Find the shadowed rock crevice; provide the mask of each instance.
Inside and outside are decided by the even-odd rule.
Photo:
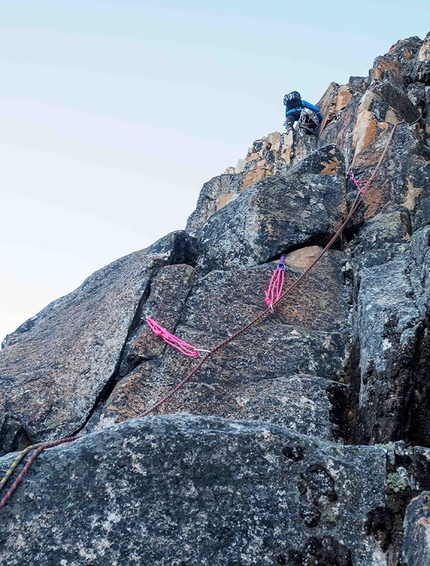
[[[350,550],[342,543],[330,535],[324,538],[310,537],[300,550],[290,550],[288,554],[289,562],[284,562],[284,564],[291,564],[291,566],[353,566],[352,555]]]
[[[146,321],[147,317],[153,319],[171,333],[175,334],[177,327],[180,322],[181,316],[194,285],[194,271],[190,266],[183,264],[172,264],[161,269],[150,282],[149,293],[136,316],[134,326],[128,336],[120,365],[119,377],[123,378],[134,370],[141,364],[145,362],[161,360],[166,348],[166,344],[153,334]]]
[[[423,557],[426,551],[425,544],[415,551],[420,558],[417,562],[402,562],[402,545],[404,553],[414,535],[413,530],[415,526],[411,520],[408,528],[408,516],[422,490],[427,490],[430,486],[430,449],[407,447],[403,441],[379,446],[386,452],[387,479],[386,484],[386,502],[384,506],[373,509],[368,515],[365,525],[365,532],[376,539],[386,557],[386,566],[405,566],[427,564]]]
[[[17,418],[12,417],[6,414],[2,425],[0,429],[0,456],[10,452],[22,450],[33,444],[32,440],[29,438],[25,429]]]
[[[417,332],[417,342],[416,349],[411,368],[413,378],[409,389],[409,398],[405,410],[405,414],[403,419],[401,419],[401,425],[405,431],[406,440],[413,445],[430,447],[430,382],[429,378],[430,356],[430,317],[427,317]],[[409,426],[405,427],[405,421]]]
[[[374,508],[368,515],[365,524],[365,535],[375,538],[386,558],[386,562],[387,566],[400,566],[398,561],[401,549],[403,538],[403,525],[406,509],[412,497],[412,493],[410,489],[400,492],[393,492],[387,489],[387,502],[385,506]]]
[[[404,537],[404,525],[407,508],[412,500],[418,493],[417,491],[407,487],[400,491],[393,491],[393,485],[389,485],[387,492],[387,504],[386,509],[389,514],[389,521],[381,525],[381,530],[379,534],[381,537],[381,549],[385,539],[386,548],[385,552],[387,557],[387,566],[398,566]],[[392,476],[388,472],[388,481]],[[398,475],[394,472],[394,476]]]
[[[173,248],[169,259],[166,265],[180,265],[184,264],[193,267],[195,267],[201,252],[200,244],[196,238],[184,231],[180,231],[175,234],[175,237],[173,244]]]
[[[74,431],[71,435],[72,436],[79,434],[87,425],[94,415],[109,398],[119,379],[120,373],[120,369],[123,363],[124,355],[129,338],[136,330],[138,326],[143,306],[150,296],[151,284],[151,278],[156,275],[160,268],[158,267],[154,267],[145,288],[144,288],[142,296],[137,305],[136,312],[133,318],[124,343],[114,370],[95,400],[93,407],[88,411],[88,415],[78,429]]]
[[[320,252],[328,243],[333,235],[327,235],[326,238],[310,238],[306,243],[306,245],[297,244],[293,245],[277,253],[274,257],[269,258],[260,265],[273,264],[278,263],[282,256],[289,256],[300,255],[294,252],[300,252],[314,248]],[[340,251],[344,250],[346,243],[341,234],[330,247],[331,250]],[[273,265],[274,269],[277,265]]]
[[[143,321],[142,313],[144,306],[151,296],[153,281],[160,270],[157,271],[149,281],[145,293],[140,302],[131,326],[126,338],[117,367],[117,377],[122,377],[134,369],[138,364],[147,359],[152,359],[151,357],[147,358],[131,354],[128,350],[129,343],[134,335],[138,333],[142,327]]]
[[[356,340],[350,345],[349,354],[346,363],[340,375],[341,382],[347,384],[346,388],[339,390],[329,388],[329,393],[332,406],[331,413],[331,421],[337,425],[339,439],[348,444],[360,444],[357,437],[357,422],[359,406],[359,398],[361,378],[360,367],[360,353],[359,344]]]
[[[330,402],[330,421],[333,425],[333,435],[335,440],[347,444],[352,444],[356,419],[357,407],[357,399],[350,384],[344,385],[331,383],[327,388],[328,398]]]
[[[399,560],[404,534],[404,521],[407,508],[412,498],[417,494],[417,490],[412,490],[409,486],[403,483],[399,475],[395,472],[389,472],[390,466],[387,466],[387,498],[385,506],[376,508],[369,513],[365,525],[365,531],[366,535],[372,536],[378,543],[386,558],[387,566],[401,566]],[[396,477],[400,480],[396,484]]]

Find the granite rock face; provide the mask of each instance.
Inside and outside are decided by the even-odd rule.
[[[428,496],[430,489],[430,324],[430,38],[400,40],[384,55],[376,58],[368,77],[352,77],[347,85],[330,84],[319,104],[325,118],[318,138],[300,130],[290,134],[275,132],[253,143],[245,158],[205,184],[185,230],[170,234],[147,249],[126,256],[91,276],[78,290],[53,303],[6,338],[0,353],[0,460],[0,471],[6,470],[16,455],[8,454],[38,442],[80,433],[83,439],[41,453],[6,506],[1,509],[0,564],[80,566],[86,564],[168,564],[328,566],[427,566]],[[281,255],[285,257],[285,290],[306,272],[306,277],[272,311],[266,311],[265,292]],[[374,179],[360,206],[331,249],[307,274],[307,269],[341,225],[358,193],[353,179]],[[186,358],[153,334],[146,322],[147,316],[200,350],[198,358]],[[149,418],[136,419],[191,372],[202,359],[203,363],[189,381]]]
[[[250,266],[266,262],[284,252],[294,248],[327,242],[345,214],[346,208],[344,189],[344,170],[342,154],[333,146],[326,146],[307,159],[297,168],[292,168],[285,176],[273,175],[256,183],[238,196],[234,201],[214,215],[194,234],[201,241],[202,253],[197,265],[203,270],[227,269],[241,265]]]
[[[428,492],[423,492],[421,495],[413,499],[408,507],[405,521],[406,529],[402,557],[405,562],[408,566],[419,566],[430,563],[430,513],[429,496]]]
[[[345,321],[348,311],[342,288],[343,279],[339,261],[340,252],[332,251],[318,265],[289,302],[280,305],[276,311],[211,358],[191,384],[160,409],[161,412],[191,411],[196,414],[215,414],[223,417],[268,420],[289,426],[301,432],[311,431],[317,436],[332,438],[334,432],[339,432],[330,421],[331,405],[328,398],[338,390],[341,396],[346,386],[338,382],[338,377],[345,363],[347,352],[345,345]],[[209,351],[261,312],[264,306],[264,292],[273,270],[273,265],[224,271],[213,271],[197,282],[189,296],[176,332],[181,338]],[[173,349],[166,350],[161,357],[154,348],[148,360],[148,328],[144,318],[148,313],[164,323],[165,302],[161,299],[152,301],[151,295],[148,300],[149,310],[144,307],[133,354],[142,361],[133,369],[133,358],[128,359],[130,372],[120,381],[105,405],[99,425],[112,420],[122,420],[137,416],[169,389],[173,383],[190,371],[193,363]],[[289,267],[285,275],[286,285],[296,280],[301,271]],[[174,296],[175,280],[170,287],[170,296]],[[337,290],[335,296],[328,292],[328,286]],[[315,254],[321,250],[316,247],[310,251]]]
[[[44,453],[32,472],[27,485],[3,511],[0,536],[1,562],[10,566],[28,564],[167,564],[181,566],[304,564],[334,564],[366,566],[379,563],[384,558],[377,542],[362,536],[369,514],[382,504],[385,480],[385,455],[381,449],[324,443],[273,425],[251,422],[177,415],[130,421],[88,436],[71,444]],[[62,524],[68,524],[67,537],[63,536]]]
[[[84,425],[98,399],[115,381],[124,346],[141,306],[149,293],[150,281],[163,266],[176,261],[183,262],[183,256],[194,258],[196,242],[185,233],[179,232],[168,236],[147,249],[127,256],[111,264],[89,277],[79,289],[53,303],[6,338],[0,358],[0,452],[15,449],[31,441],[40,441],[74,434]]]

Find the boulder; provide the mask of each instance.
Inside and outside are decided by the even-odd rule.
[[[105,564],[121,566],[127,564],[210,566],[225,565],[257,566],[279,564],[364,566],[385,564],[384,556],[373,536],[364,534],[366,524],[373,511],[384,504],[385,453],[379,448],[345,446],[324,442],[271,424],[182,415],[128,421],[43,453],[14,497],[2,511],[2,528],[0,532],[0,561],[9,566],[25,566]],[[0,469],[5,470],[12,457],[0,458]]]
[[[236,199],[211,217],[201,229],[195,232],[195,236],[201,241],[202,253],[197,267],[205,272],[218,269],[229,269],[240,265],[249,266],[266,262],[294,248],[327,242],[340,224],[346,209],[344,194],[343,159],[339,151],[332,146],[327,146],[305,160],[296,171],[294,167],[287,176],[274,175],[258,182],[245,191]]]

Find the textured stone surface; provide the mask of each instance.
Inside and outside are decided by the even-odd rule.
[[[124,423],[64,446],[43,453],[12,501],[2,511],[2,528],[0,532],[0,564],[24,566],[104,564],[114,565],[137,564],[182,566],[305,564],[364,566],[386,564],[375,538],[363,534],[368,515],[384,503],[385,457],[383,450],[370,447],[347,447],[319,441],[273,425],[178,415]],[[2,458],[0,466],[3,470],[11,458]]]
[[[165,328],[169,328],[171,332],[175,332],[188,296],[192,289],[194,277],[194,268],[188,265],[181,264],[161,268],[157,274],[152,278],[148,294],[135,322],[133,331],[128,337],[124,350],[119,374],[121,378],[130,372],[140,363],[161,358],[166,350],[166,343],[157,337],[151,330],[146,321],[147,316]]]
[[[0,352],[0,449],[9,450],[17,447],[19,442],[38,441],[70,435],[84,424],[98,398],[115,376],[120,362],[122,350],[141,302],[149,291],[148,286],[151,278],[163,265],[176,260],[183,261],[183,254],[192,257],[192,240],[184,233],[179,232],[167,236],[149,248],[129,255],[111,264],[92,275],[77,290],[53,303],[5,339],[6,347]]]
[[[413,499],[407,509],[405,520],[406,529],[403,547],[402,558],[406,566],[423,566],[430,563],[430,496],[428,492],[424,492],[419,496]]]
[[[355,267],[357,296],[355,334],[359,350],[360,383],[358,404],[359,416],[358,440],[362,442],[404,439],[419,444],[427,445],[430,439],[428,404],[422,401],[428,399],[429,391],[425,376],[430,357],[428,331],[428,277],[429,253],[428,228],[415,234],[410,243],[408,216],[404,209],[377,215],[368,222],[352,244],[353,256],[352,262]]]
[[[343,278],[340,266],[340,252],[331,251],[293,293],[268,316],[210,358],[185,389],[159,410],[163,412],[189,411],[200,414],[213,414],[233,418],[257,418],[288,425],[302,432],[308,430],[317,435],[331,438],[330,405],[327,387],[337,387],[331,380],[337,380],[346,358],[345,337],[347,330],[347,307],[342,290]],[[176,329],[177,335],[198,347],[211,349],[265,309],[264,293],[274,269],[274,264],[247,269],[241,268],[229,272],[215,271],[203,278],[195,285],[183,311],[180,325]],[[118,417],[122,420],[139,415],[188,373],[195,363],[169,347],[161,361],[155,355],[162,341],[158,339],[153,358],[147,351],[146,358],[130,375],[120,381],[109,400],[103,415],[103,421]],[[297,278],[303,267],[286,270],[286,286]],[[163,301],[153,308],[168,314]],[[171,287],[165,294],[174,297],[175,288]],[[147,342],[139,338],[147,346],[153,344],[154,340]],[[143,326],[142,337],[149,331]],[[313,255],[320,249],[312,249]],[[295,263],[291,257],[286,260]]]
[[[325,155],[317,151],[317,138],[300,130],[293,135],[276,132],[272,133],[253,143],[244,159],[239,160],[236,167],[229,167],[223,175],[215,177],[203,185],[195,210],[188,219],[186,229],[192,233],[201,228],[213,214],[237,198],[241,192],[258,182],[274,175],[281,176],[289,175],[293,166],[299,164],[311,154],[310,159],[314,163],[313,172],[325,174],[343,173],[342,169],[343,163],[337,159],[332,147],[332,155],[325,150]]]
[[[226,269],[241,265],[253,265],[265,262],[292,248],[328,241],[339,224],[346,210],[346,204],[344,198],[342,155],[332,145],[318,151],[316,155],[306,160],[296,171],[294,167],[286,177],[274,175],[255,184],[244,192],[230,204],[211,217],[196,235],[201,241],[202,253],[198,266],[202,270]]]
[[[243,175],[231,173],[225,174],[215,177],[203,185],[202,189],[200,192],[195,211],[189,217],[186,228],[190,232],[202,227],[209,217],[231,201],[235,199],[240,192]]]
[[[330,84],[319,104],[325,116],[320,137],[274,132],[252,143],[245,159],[205,184],[185,232],[176,233],[99,271],[74,293],[52,304],[8,337],[0,357],[0,443],[5,453],[43,438],[54,438],[82,429],[87,439],[41,456],[12,501],[0,512],[7,523],[0,537],[0,563],[13,555],[36,564],[138,563],[153,564],[285,564],[289,566],[402,566],[418,563],[426,532],[427,499],[419,493],[430,490],[430,322],[430,36],[422,40],[416,37],[397,42],[387,54],[377,57],[367,77],[351,77],[347,85]],[[211,350],[265,310],[264,293],[280,255],[286,255],[286,286],[295,281],[319,253],[341,223],[358,194],[348,171],[360,180],[372,178],[395,124],[399,125],[362,204],[324,259],[318,263],[288,298],[255,325],[210,356],[186,386],[160,408],[156,419],[118,424],[142,413],[188,374],[200,359],[185,358],[152,334],[144,320],[148,316],[200,349]],[[67,521],[57,519],[64,510]],[[405,515],[405,538],[401,557]]]

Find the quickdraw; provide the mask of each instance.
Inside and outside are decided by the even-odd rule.
[[[282,255],[270,280],[268,288],[265,293],[265,303],[272,313],[274,312],[273,305],[275,303],[278,301],[282,293],[284,282],[285,275],[285,271],[286,267],[284,262],[286,257]]]
[[[184,355],[190,357],[194,357],[198,355],[200,351],[208,351],[206,350],[200,350],[196,348],[192,345],[180,339],[169,332],[155,321],[148,317],[147,316],[146,321],[155,335],[161,338],[168,344],[177,350]]]
[[[368,181],[366,180],[359,180],[355,178],[353,173],[354,172],[350,171],[350,178],[351,180],[355,185],[358,191],[364,195],[366,193]]]

